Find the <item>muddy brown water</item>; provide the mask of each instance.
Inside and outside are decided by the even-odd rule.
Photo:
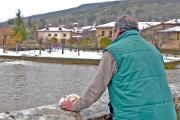
[[[16,61],[10,60],[0,59],[0,112],[13,111],[36,107],[53,104],[58,103],[59,99],[64,96],[73,93],[77,94],[82,95],[93,79],[96,73],[98,66],[92,65],[70,65],[58,64],[44,63],[24,61]],[[168,82],[172,84],[180,84],[180,70],[166,70]]]

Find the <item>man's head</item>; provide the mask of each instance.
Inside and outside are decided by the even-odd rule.
[[[113,29],[112,40],[112,41],[119,36],[119,35],[128,30],[135,30],[139,31],[138,25],[136,19],[131,16],[125,15],[126,16],[122,16],[116,23]]]

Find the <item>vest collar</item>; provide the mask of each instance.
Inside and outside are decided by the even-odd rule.
[[[119,35],[115,40],[110,43],[110,45],[122,39],[132,35],[139,35],[139,32],[136,30],[129,30],[127,31],[126,31]]]

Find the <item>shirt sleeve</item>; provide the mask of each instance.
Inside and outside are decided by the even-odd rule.
[[[75,111],[79,111],[81,110],[89,107],[95,102],[99,99],[106,89],[106,88],[111,80],[112,77],[115,73],[117,69],[117,66],[115,61],[113,57],[109,51],[105,51],[102,56],[102,58],[99,65],[98,69],[96,73],[96,75],[90,86],[89,86],[85,92],[78,100],[73,103],[73,108]]]

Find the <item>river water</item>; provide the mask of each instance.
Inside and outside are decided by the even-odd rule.
[[[0,112],[13,111],[36,107],[53,104],[58,103],[59,99],[64,96],[73,93],[77,94],[82,95],[93,79],[96,73],[98,66],[92,65],[67,65],[61,64],[43,63],[35,62],[10,60],[0,59]],[[180,70],[166,70],[168,81],[171,84],[180,84],[179,78],[180,76]],[[107,95],[107,91],[105,94]]]

